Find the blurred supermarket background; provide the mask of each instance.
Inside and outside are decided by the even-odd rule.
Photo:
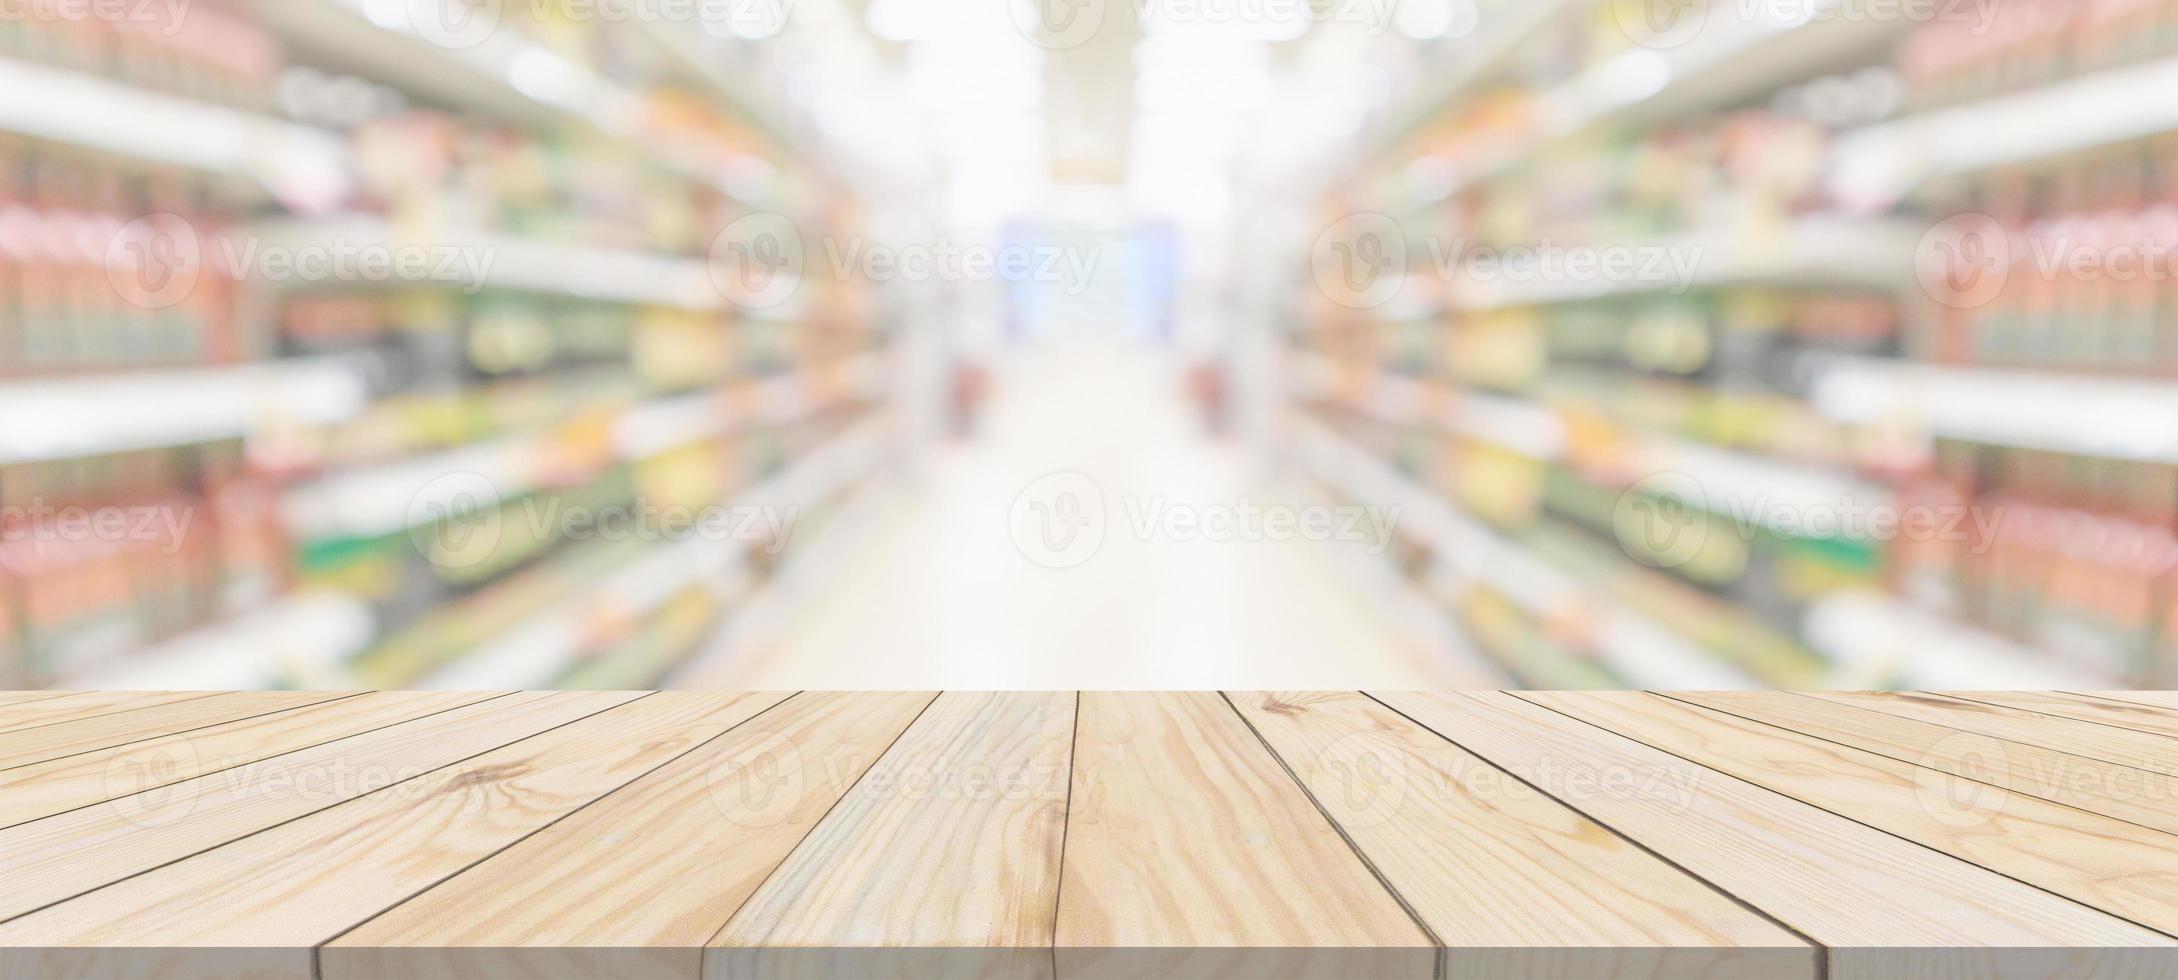
[[[2122,687],[2178,684],[2178,2],[2125,0],[0,0],[0,687],[1914,687]]]

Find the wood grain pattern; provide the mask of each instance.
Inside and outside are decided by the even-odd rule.
[[[1816,976],[1816,950],[1790,932],[1366,696],[1356,693],[1234,693],[1231,700],[1450,952],[1447,973],[1458,976]]]
[[[0,771],[0,828],[111,799],[147,791],[488,698],[491,694],[471,692],[374,693],[320,702],[304,709],[274,712],[191,731],[152,738]]]
[[[73,692],[63,691],[0,691],[0,708],[60,697],[68,696]]]
[[[1082,693],[1080,702],[1057,930],[1060,974],[1307,975],[1342,971],[1372,976],[1432,974],[1435,966],[1429,939],[1225,701],[1215,693]],[[1327,952],[1313,956],[1222,956],[1220,946],[1271,950],[1313,946]],[[1343,960],[1338,950],[1361,951]]]
[[[2060,692],[1937,692],[1949,697],[2091,722],[2152,734],[2178,738],[2178,713],[2166,709]]]
[[[2085,692],[2090,696],[2106,700],[2157,707],[2169,711],[2178,711],[2178,692],[2162,691],[2105,691],[2103,692]]]
[[[76,692],[60,697],[7,706],[0,710],[0,734],[46,725],[95,717],[100,715],[208,697],[215,692]]]
[[[947,693],[939,697],[718,934],[706,972],[710,976],[1018,976],[1049,972],[1077,697],[1069,693]],[[935,959],[914,951],[940,949]]]
[[[0,700],[5,744],[32,754],[98,745],[0,772],[1,976],[417,978],[477,976],[1411,977],[2178,977],[2178,805],[2178,739],[2161,733],[2176,696],[2147,693],[1858,694],[1238,693],[1105,694],[377,693],[346,695],[84,694]]]
[[[2178,837],[1972,780],[1940,774],[1882,756],[1667,698],[1638,692],[1569,697],[1542,692],[1518,695],[1651,746],[2165,933],[2178,933]]]
[[[220,694],[55,723],[0,735],[0,771],[165,735],[187,732],[235,720],[294,709],[355,695],[341,692],[241,692]]]
[[[699,976],[705,944],[935,696],[931,694],[809,694],[797,696],[340,937],[321,951],[321,977],[512,976]]]
[[[1831,977],[1962,976],[2127,976],[2167,968],[2177,943],[2165,936],[1506,694],[1383,693],[1378,699],[1828,947]]]
[[[2178,833],[2178,778],[1857,707],[1784,692],[1685,692],[1667,696],[1890,757],[1939,773],[1980,781],[2169,833]]]
[[[2022,742],[2166,775],[2178,775],[2178,755],[2167,738],[2085,721],[1920,692],[1892,693],[1828,692],[1809,695],[1998,738]]]
[[[442,767],[631,700],[636,693],[561,695],[525,693],[490,700],[335,741],[274,758],[0,830],[0,921],[379,790],[389,788]]]
[[[786,695],[668,693],[644,695],[388,789],[303,817],[0,925],[0,946],[16,947],[22,964],[34,972],[70,974],[112,969],[111,951],[166,944],[165,959],[127,968],[227,972],[239,950],[251,958],[243,968],[310,977],[315,947],[745,721]],[[174,961],[177,950],[205,950],[203,959]],[[84,946],[105,951],[87,958],[75,952]]]

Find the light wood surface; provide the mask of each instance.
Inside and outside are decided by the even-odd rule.
[[[2160,856],[2178,851],[2178,837],[1962,777],[1937,775],[1913,765],[1657,695],[1634,692],[1571,696],[1535,692],[1522,697],[1683,758],[1699,758],[1708,767],[2168,934],[2178,934],[2178,867],[2158,868]]]
[[[2088,721],[1928,693],[1821,693],[1813,696],[2002,739],[2032,743],[2060,751],[2166,775],[2178,775],[2178,753],[2172,753],[2169,738]]]
[[[68,696],[75,692],[63,691],[0,691],[0,710],[36,701]]]
[[[1038,974],[1049,968],[1077,699],[1075,694],[947,692],[926,711],[718,935],[710,972],[713,976]],[[978,950],[924,962],[900,950]],[[843,950],[842,954],[782,955],[778,951],[812,947]]]
[[[1747,693],[698,693],[0,694],[0,743],[37,760],[0,770],[0,977],[737,977],[741,976],[2178,977],[2178,837],[2167,769],[2178,766],[2168,695],[2125,692],[1910,695]]]
[[[2165,736],[2178,737],[2178,712],[2171,709],[2064,692],[1940,692],[1950,697],[2102,724]]]
[[[161,736],[0,771],[0,828],[115,798],[158,789],[199,776],[215,773],[484,699],[492,695],[472,692],[440,692],[406,695],[371,693],[325,701],[301,710],[278,711],[187,732]]]
[[[123,744],[178,733],[186,733],[232,721],[276,713],[352,696],[333,692],[246,692],[218,694],[47,724],[0,735],[0,770],[43,762]]]
[[[2167,711],[2178,711],[2178,692],[2160,691],[2127,691],[2117,692],[2105,691],[2103,692],[2089,692],[2091,696],[2107,700],[2162,708]]]
[[[1081,971],[1109,974],[1190,972],[1228,962],[1236,973],[1277,968],[1274,964],[1218,959],[1216,947],[1357,949],[1369,954],[1344,966],[1369,976],[1430,970],[1433,957],[1398,955],[1399,947],[1425,947],[1431,940],[1221,696],[1203,692],[1121,694],[1094,692],[1081,694],[1057,932],[1061,952],[1075,947]],[[1202,960],[1097,955],[1103,949],[1205,949]],[[1335,969],[1329,959],[1289,965],[1318,973]]]
[[[1999,739],[1850,705],[1834,703],[1787,692],[1692,692],[1669,695],[1674,698],[1852,747],[1882,754],[1937,773],[1983,782],[2167,832],[2178,833],[2178,778],[2060,752],[2028,743]]]
[[[634,695],[565,696],[525,693],[495,699],[335,741],[256,764],[197,778],[0,830],[0,919],[10,918],[367,794],[403,787],[408,779],[623,702]]]
[[[67,947],[144,947],[160,943],[216,951],[191,969],[218,967],[227,950],[249,950],[268,957],[291,951],[294,964],[307,969],[318,946],[683,754],[782,699],[785,695],[660,693],[635,698],[414,779],[395,791],[370,794],[221,846],[195,860],[170,864],[0,925],[0,946],[42,946],[55,951],[26,965],[34,972],[69,974],[99,967],[97,960],[77,960]],[[340,868],[337,876],[320,873],[327,866]]]
[[[525,976],[670,974],[696,975],[703,947],[932,698],[931,694],[807,694],[788,700],[512,847],[338,938],[324,950],[324,978],[450,974]],[[541,936],[552,936],[555,946],[524,950]]]
[[[1508,693],[1382,694],[1386,703],[1827,947],[1831,977],[1894,977],[1901,974],[1972,975],[2126,976],[2178,954],[2177,940],[1621,736]],[[2017,947],[2039,947],[2040,959],[2021,954]],[[2138,955],[2127,947],[2162,950]]]
[[[26,703],[10,704],[0,707],[0,734],[25,729],[153,706],[209,697],[214,692],[75,692],[52,698],[35,699]]]
[[[1450,972],[1464,976],[1542,975],[1815,976],[1816,960],[1812,946],[1786,929],[1377,702],[1356,692],[1234,694],[1231,700],[1440,941],[1450,948]]]

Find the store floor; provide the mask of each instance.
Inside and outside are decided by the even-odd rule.
[[[1011,353],[995,366],[993,396],[977,439],[940,448],[856,506],[864,511],[841,522],[852,541],[799,586],[793,613],[741,640],[705,684],[752,689],[1091,689],[1445,687],[1477,682],[1427,658],[1342,572],[1353,567],[1332,549],[1367,549],[1361,542],[1286,540],[1239,532],[1204,541],[1201,534],[1141,530],[1174,507],[1194,516],[1303,503],[1275,492],[1266,467],[1250,453],[1205,435],[1182,391],[1180,371],[1167,353],[1123,342],[1070,341]],[[1093,553],[1050,551],[1020,519],[1055,482],[1101,498],[1104,519],[1078,532],[1103,537]]]

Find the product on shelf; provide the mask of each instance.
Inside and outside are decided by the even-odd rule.
[[[0,23],[0,57],[15,57],[105,76],[139,87],[251,109],[265,108],[284,57],[283,45],[269,32],[246,19],[200,4],[139,3],[100,6],[96,12],[55,0],[21,0]],[[125,16],[112,16],[113,9],[124,9]]]
[[[288,576],[284,536],[265,485],[242,469],[235,446],[153,451],[0,467],[0,564],[16,617],[17,672],[38,685],[55,684],[113,662],[133,650],[253,607],[283,589]]]
[[[1932,303],[1915,346],[1916,355],[1941,362],[2178,376],[2178,141],[2167,139],[2145,145],[2116,149],[2070,165],[1986,176],[1967,191],[1967,206],[1951,221],[1962,224],[1957,240],[1939,242],[1940,254],[1924,254],[1923,282],[1933,290]]]
[[[226,363],[262,355],[264,339],[244,324],[237,309],[237,283],[216,238],[233,219],[232,205],[219,199],[211,186],[170,175],[132,176],[107,168],[86,156],[0,136],[0,378],[140,367]]]
[[[1898,62],[1910,105],[1917,110],[1928,110],[2048,85],[2078,74],[2109,69],[2178,52],[2178,6],[2163,0],[2015,0],[1990,7],[1986,16],[1933,18],[1921,26],[1900,46]]]
[[[883,345],[866,282],[810,276],[790,315],[651,308],[584,293],[579,283],[515,292],[494,281],[363,283],[338,276],[251,276],[228,266],[283,250],[350,247],[346,229],[380,224],[393,244],[477,251],[518,239],[490,259],[510,262],[560,246],[700,268],[714,234],[754,207],[789,211],[807,234],[851,234],[860,217],[839,187],[797,165],[733,111],[681,88],[682,59],[663,60],[653,31],[542,5],[503,39],[563,58],[629,98],[626,129],[577,120],[539,127],[445,105],[447,93],[290,60],[284,43],[240,6],[189,7],[178,22],[151,4],[125,18],[72,16],[43,0],[0,21],[0,58],[23,59],[166,95],[241,110],[285,133],[344,135],[355,193],[283,214],[247,173],[182,175],[46,140],[0,133],[0,386],[80,373],[164,380],[180,369],[300,361],[335,363],[360,378],[370,403],[338,422],[252,421],[242,439],[0,467],[0,687],[118,676],[151,645],[243,617],[308,586],[367,601],[381,632],[353,677],[387,685],[418,681],[674,542],[650,530],[623,538],[574,529],[566,515],[707,506],[786,468],[836,434],[844,412],[865,410],[866,385],[843,383],[838,365]],[[656,679],[728,610],[716,583],[697,582],[661,602],[654,622],[622,609],[619,624],[584,635],[574,677]],[[403,485],[481,469],[505,478],[492,536],[461,535],[480,514],[408,513],[395,528],[377,515]],[[626,422],[639,407],[685,423],[693,443],[647,459],[624,450]],[[117,539],[71,532],[77,513],[92,521],[121,514],[154,530]],[[419,45],[420,57],[462,57]]]

